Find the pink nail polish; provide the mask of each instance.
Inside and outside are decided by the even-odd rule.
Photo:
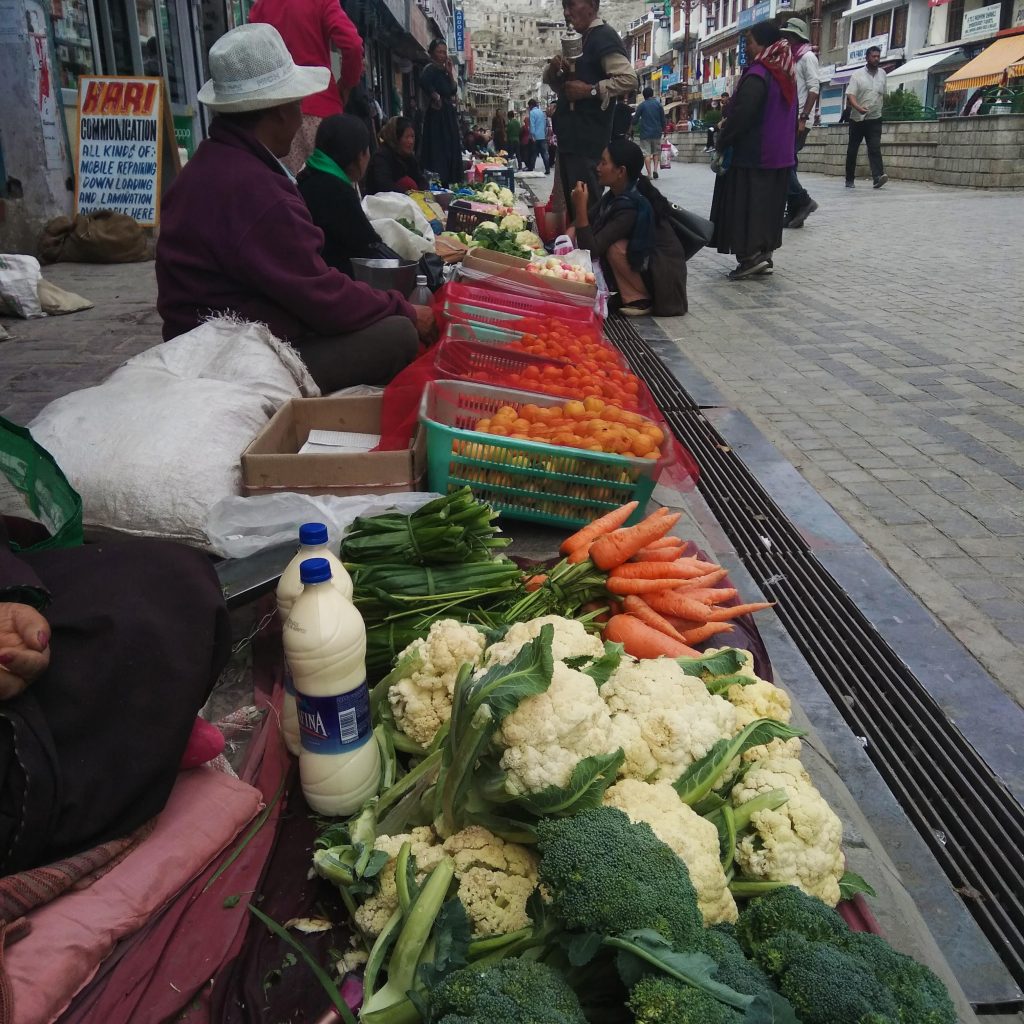
[[[45,631],[39,631],[37,638],[41,651],[45,651],[49,644],[50,639],[49,634]]]

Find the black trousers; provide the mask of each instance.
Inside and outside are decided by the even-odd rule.
[[[573,220],[574,208],[571,197],[573,189],[579,180],[587,184],[591,205],[593,205],[601,195],[602,189],[597,180],[596,168],[599,157],[590,157],[584,154],[568,153],[559,150],[558,156],[560,175],[569,220]]]
[[[315,381],[325,395],[343,388],[358,384],[385,385],[418,355],[418,338],[416,326],[406,316],[389,316],[359,331],[332,336],[308,336],[292,341]]]
[[[849,122],[849,139],[846,160],[846,180],[851,183],[855,178],[857,157],[862,139],[866,142],[868,157],[873,180],[877,180],[884,172],[881,150],[881,136],[882,122],[881,118],[875,118]]]

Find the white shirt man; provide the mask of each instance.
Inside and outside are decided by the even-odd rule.
[[[820,90],[819,75],[819,61],[810,42],[806,22],[797,18],[790,18],[783,30],[783,37],[787,40],[793,56],[798,100],[797,153],[802,149],[808,133],[810,117],[817,103]],[[786,214],[783,226],[789,228],[801,228],[809,215],[818,209],[818,205],[801,185],[795,164],[790,173]]]
[[[866,66],[854,72],[848,85],[846,95],[851,114],[846,165],[846,187],[853,189],[859,148],[862,140],[866,142],[874,188],[879,189],[887,182],[888,178],[884,171],[880,147],[883,103],[886,89],[886,72],[879,67],[881,53],[879,47],[870,47],[865,56]]]

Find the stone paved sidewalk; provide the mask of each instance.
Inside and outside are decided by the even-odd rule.
[[[804,184],[821,205],[802,230],[785,232],[774,275],[738,283],[725,280],[734,258],[706,251],[689,262],[689,315],[662,320],[661,325],[737,409],[743,410],[873,549],[1021,703],[1024,698],[1024,433],[1024,196],[896,182],[877,192],[863,182],[849,192],[838,179],[807,175]],[[657,182],[671,199],[706,214],[715,180],[704,166],[677,164]]]

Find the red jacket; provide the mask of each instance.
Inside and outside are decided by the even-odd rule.
[[[331,68],[331,43],[341,54],[341,85],[347,89],[358,83],[363,71],[363,49],[362,40],[354,24],[342,9],[339,0],[257,0],[249,14],[249,22],[268,23],[278,30],[296,64]],[[322,92],[309,97],[302,102],[302,113],[322,118],[344,112],[337,85],[332,73],[330,85]]]
[[[352,279],[325,264],[320,254],[325,236],[314,224],[299,191],[272,154],[250,134],[217,117],[210,132],[164,196],[156,254],[157,308],[163,320],[163,336],[166,341],[198,326],[211,312],[234,311],[247,320],[264,322],[277,337],[290,340],[309,335],[335,335],[359,330],[391,315],[404,315],[415,322],[415,311],[397,291],[384,292]]]

